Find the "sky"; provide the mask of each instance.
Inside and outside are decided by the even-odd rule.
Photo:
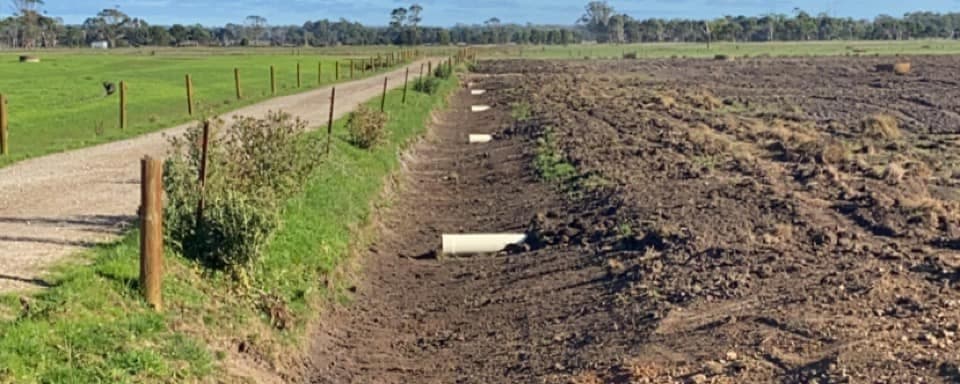
[[[391,9],[409,6],[415,0],[292,0],[278,1],[234,0],[227,1],[209,0],[46,0],[43,8],[49,15],[61,17],[68,23],[79,23],[103,9],[118,6],[121,11],[156,25],[186,24],[221,25],[228,23],[242,23],[248,14],[266,17],[270,25],[300,25],[307,20],[334,19],[344,18],[370,25],[387,25]],[[825,12],[836,16],[870,18],[882,13],[897,16],[913,11],[960,12],[960,0],[679,0],[607,0],[617,11],[641,19],[650,17],[673,18],[709,18],[727,15],[756,15],[773,12],[790,13],[797,7],[813,14]],[[572,24],[582,15],[587,0],[418,0],[423,7],[423,25],[450,26],[457,23],[478,24],[494,16],[505,23]]]

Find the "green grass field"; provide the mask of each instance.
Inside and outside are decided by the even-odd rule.
[[[318,312],[318,305],[336,295],[322,284],[344,262],[353,246],[362,246],[360,238],[374,203],[382,190],[385,179],[399,164],[398,152],[422,132],[432,110],[442,106],[458,80],[445,80],[440,91],[433,96],[409,91],[407,106],[400,105],[400,89],[389,93],[387,102],[389,141],[372,151],[358,149],[348,144],[343,118],[335,124],[332,157],[315,172],[302,195],[287,203],[283,226],[268,246],[264,256],[251,273],[254,291],[238,296],[230,279],[220,275],[210,275],[197,265],[177,255],[167,254],[163,293],[166,313],[156,314],[141,299],[137,289],[139,244],[136,230],[115,244],[101,247],[84,256],[87,265],[64,265],[55,275],[53,286],[30,298],[26,311],[15,294],[0,297],[0,383],[90,383],[190,382],[226,374],[221,363],[241,340],[268,359],[280,358],[303,342],[304,327]],[[292,330],[278,331],[270,327],[265,314],[257,309],[258,289],[282,297],[296,322]],[[370,101],[371,107],[379,107],[379,99]],[[322,129],[307,134],[323,135]]]
[[[546,59],[622,58],[624,53],[637,53],[639,58],[659,58],[680,57],[703,58],[723,54],[736,57],[766,55],[773,56],[802,56],[883,55],[927,55],[960,54],[960,40],[912,40],[908,41],[836,41],[749,43],[716,42],[708,49],[706,44],[686,43],[654,43],[617,45],[609,44],[587,44],[563,46],[506,46],[481,48],[482,58],[515,57]]]
[[[124,50],[107,54],[90,51],[63,50],[33,52],[43,59],[40,63],[19,63],[15,53],[0,55],[0,92],[8,98],[10,155],[0,158],[0,166],[28,158],[133,136],[189,121],[184,75],[192,75],[194,89],[195,115],[224,112],[271,97],[269,70],[270,64],[276,67],[277,95],[291,94],[334,81],[336,60],[346,63],[343,57],[313,55],[289,50],[249,51],[225,51],[214,54],[207,50]],[[102,83],[106,81],[117,83],[122,80],[128,84],[128,129],[121,131],[119,127],[119,94],[106,97]],[[233,70],[240,68],[243,100],[236,100]],[[301,63],[301,89],[297,89],[296,64]],[[341,81],[350,76],[345,63],[341,73]],[[322,77],[318,78],[319,64],[323,67]]]

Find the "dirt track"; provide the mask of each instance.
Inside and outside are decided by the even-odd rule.
[[[882,58],[763,59],[728,62],[673,60],[610,63],[507,61],[483,63],[477,87],[495,90],[477,98],[462,92],[409,165],[408,177],[380,229],[381,239],[365,260],[366,270],[354,304],[324,315],[314,347],[314,383],[954,383],[959,382],[960,282],[958,180],[960,104],[954,76],[960,69],[954,57],[914,58],[914,73],[903,77],[873,70]],[[441,232],[511,231],[525,229],[538,241],[521,253],[440,261],[432,259]],[[584,176],[562,187],[539,183],[531,166],[536,145],[549,128],[559,148]],[[509,120],[510,102],[522,100],[534,106],[533,120],[518,125]],[[472,147],[462,143],[467,132],[497,132],[498,139],[493,145]],[[485,116],[463,112],[475,100],[486,100],[496,107]],[[870,118],[879,113],[895,119],[898,129],[875,126]]]
[[[0,292],[34,288],[45,284],[41,278],[46,268],[71,254],[117,238],[133,221],[139,201],[139,159],[145,155],[164,156],[168,147],[166,137],[179,134],[189,125],[181,126],[127,140],[28,160],[0,169],[0,242]],[[329,110],[329,86],[304,93],[272,99],[228,113],[223,115],[264,116],[268,110],[282,110],[309,122],[311,127],[325,124]],[[341,117],[360,103],[379,95],[382,90],[382,76],[338,84],[335,117]],[[404,68],[388,73],[390,87],[403,86]],[[414,79],[420,66],[419,62],[409,65]]]

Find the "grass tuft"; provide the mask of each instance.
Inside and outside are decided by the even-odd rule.
[[[899,127],[898,121],[895,117],[885,114],[874,114],[863,120],[861,124],[862,133],[866,136],[874,139],[883,140],[894,140],[898,139],[902,136]]]

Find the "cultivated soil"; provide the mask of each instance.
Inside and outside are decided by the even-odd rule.
[[[952,57],[916,57],[910,74],[897,75],[876,66],[895,62],[896,58],[831,58],[619,61],[615,62],[488,61],[478,64],[474,87],[490,90],[481,97],[461,91],[410,160],[392,206],[384,213],[377,242],[362,260],[365,268],[353,302],[324,314],[314,342],[314,371],[307,381],[320,383],[957,383],[960,358],[960,206],[957,201],[960,121],[960,62]],[[529,243],[499,255],[437,259],[440,233],[527,231]],[[558,184],[540,181],[533,163],[546,142],[578,170],[579,176]],[[466,145],[467,133],[495,133],[497,140],[489,145]],[[531,120],[516,121],[509,115],[517,102],[532,106]],[[492,104],[491,112],[468,113],[474,103]]]
[[[169,150],[168,137],[181,135],[190,124],[177,127],[127,140],[31,159],[0,169],[0,242],[0,293],[47,286],[43,276],[48,268],[71,254],[117,239],[134,221],[140,197],[140,159],[144,156],[163,157]],[[281,110],[308,122],[310,127],[323,126],[328,119],[330,86],[298,94],[272,99],[227,113],[223,116],[265,117],[268,111]],[[401,68],[381,76],[338,84],[334,117],[339,118],[382,92],[383,76],[388,77],[390,88],[402,87],[405,69]],[[417,62],[409,66],[411,74],[419,73],[421,63]]]

